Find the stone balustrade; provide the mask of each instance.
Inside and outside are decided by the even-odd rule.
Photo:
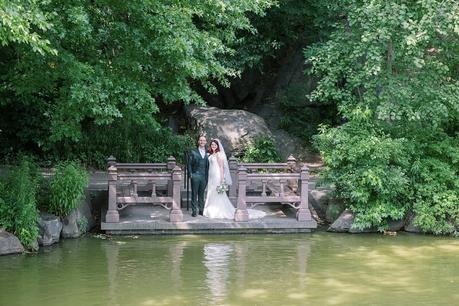
[[[307,166],[303,166],[299,172],[295,171],[296,161],[294,157],[290,156],[286,163],[238,163],[234,157],[229,158],[229,167],[233,182],[230,187],[229,194],[230,199],[236,207],[235,221],[248,221],[247,204],[253,207],[261,204],[272,203],[280,203],[289,205],[297,210],[296,217],[298,221],[310,221],[312,218],[308,204],[308,188],[309,174]],[[256,190],[258,186],[261,186],[261,190]],[[285,191],[289,187],[289,192]]]
[[[236,208],[235,221],[240,222],[248,221],[248,214],[247,207],[254,207],[258,205],[269,203],[278,203],[289,205],[297,210],[295,218],[299,221],[308,221],[313,220],[308,206],[308,186],[309,174],[308,169],[305,165],[300,170],[296,170],[296,159],[291,155],[285,163],[239,163],[233,156],[229,160],[230,173],[233,182],[229,189],[229,198]],[[177,166],[175,157],[170,157],[166,163],[117,163],[114,157],[109,157],[108,162],[108,209],[106,216],[106,223],[119,223],[119,211],[130,205],[143,204],[159,205],[170,210],[169,217],[170,222],[183,222],[183,216],[180,206],[180,200],[182,173],[181,167]],[[159,195],[157,186],[166,187],[166,195]],[[142,195],[139,195],[139,184],[143,187]],[[148,194],[144,195],[146,189]]]
[[[170,210],[169,217],[170,222],[180,222],[184,219],[180,206],[180,195],[182,171],[176,164],[175,157],[170,157],[166,163],[117,163],[114,157],[108,158],[108,210],[106,214],[106,223],[115,223],[119,222],[119,211],[130,205],[145,204],[159,205]],[[140,196],[138,189],[139,184],[148,186],[149,194]],[[166,195],[158,195],[157,190],[157,186],[166,186]]]

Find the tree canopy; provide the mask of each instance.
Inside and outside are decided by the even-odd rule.
[[[154,116],[158,111],[158,103],[184,102],[204,102],[196,92],[196,86],[202,86],[211,92],[215,92],[214,82],[227,85],[228,78],[238,76],[242,67],[230,65],[230,59],[237,56],[233,48],[242,33],[254,32],[248,14],[261,15],[274,3],[270,0],[200,1],[114,1],[107,0],[91,1],[84,0],[70,1],[49,0],[44,1],[0,1],[0,14],[3,26],[0,31],[0,42],[11,47],[1,49],[1,105],[11,120],[0,128],[6,133],[19,133],[22,140],[40,147],[49,147],[59,141],[79,141],[82,136],[82,123],[90,121],[97,125],[108,125],[121,118],[125,121],[146,124],[151,128],[160,128]],[[12,131],[9,127],[14,126],[16,122],[24,126],[20,131]]]
[[[417,222],[424,230],[439,233],[454,232],[454,224],[459,221],[459,73],[459,4],[455,1],[439,1],[427,0],[417,1],[348,0],[334,2],[330,7],[330,20],[334,19],[334,29],[323,43],[316,44],[306,51],[306,57],[311,66],[310,73],[320,78],[317,87],[311,95],[311,99],[328,103],[336,103],[345,123],[337,127],[323,127],[316,141],[328,168],[326,179],[336,184],[338,194],[346,200],[349,206],[356,214],[356,226],[361,228],[376,227],[384,228],[388,221],[404,218],[409,208],[415,212]]]

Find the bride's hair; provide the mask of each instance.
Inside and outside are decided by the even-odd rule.
[[[214,152],[213,152],[211,147],[212,143],[215,143],[217,146],[216,151],[215,149],[215,153],[219,152],[220,151],[220,147],[217,140],[216,139],[212,139],[208,148],[208,152],[209,154],[213,154]]]

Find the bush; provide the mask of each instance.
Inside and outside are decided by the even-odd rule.
[[[242,159],[243,162],[254,162],[263,163],[280,162],[280,155],[272,139],[267,137],[256,138],[253,144],[249,144],[245,149]]]
[[[106,169],[107,163],[107,157],[113,155],[119,162],[165,162],[170,155],[176,157],[178,162],[183,162],[183,152],[187,151],[194,146],[194,139],[189,135],[174,135],[170,129],[161,127],[152,123],[136,123],[121,120],[109,125],[103,127],[89,123],[86,127],[81,140],[76,143],[59,143],[48,151],[45,159],[56,162],[63,158],[70,160],[78,160],[88,166],[92,166],[99,169]]]
[[[0,200],[0,227],[4,227],[8,231],[16,235],[19,239],[26,247],[30,247],[36,240],[39,232],[37,224],[38,218],[38,211],[36,205],[36,194],[38,186],[38,178],[35,165],[28,158],[22,158],[17,166],[13,168],[7,178],[5,183],[0,185],[0,191],[4,198]]]
[[[423,231],[437,234],[448,234],[454,232],[454,225],[459,223],[459,153],[455,148],[459,147],[459,137],[451,137],[445,134],[429,134],[424,130],[419,130],[419,134],[409,139],[402,136],[390,135],[368,125],[350,122],[338,128],[323,128],[321,132],[315,139],[327,167],[322,174],[324,179],[335,186],[337,195],[345,200],[347,206],[355,213],[354,226],[360,229],[378,227],[381,231],[387,228],[388,220],[398,220],[404,218],[409,210],[416,212],[414,221]]]
[[[88,174],[80,165],[75,162],[62,162],[57,165],[55,173],[50,182],[49,187],[50,192],[49,195],[49,203],[47,209],[50,213],[63,217],[67,215],[78,206],[88,182]]]

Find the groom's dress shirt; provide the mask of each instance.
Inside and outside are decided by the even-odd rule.
[[[205,149],[203,149],[199,148],[199,152],[200,152],[202,158],[206,157],[205,156]]]

